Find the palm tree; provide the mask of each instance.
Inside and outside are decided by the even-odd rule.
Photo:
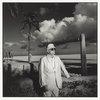
[[[33,13],[26,13],[28,14],[24,14],[24,18],[22,30],[24,30],[27,25],[28,27],[28,61],[30,64],[30,48],[31,34],[32,28],[34,28],[34,30],[39,30],[39,23],[35,14]]]
[[[28,61],[30,64],[30,45],[31,35],[31,31],[33,30],[31,30],[33,26],[35,30],[39,30],[39,20],[38,22],[37,18],[36,14],[35,14],[31,12],[32,13],[27,13],[25,14],[23,10],[23,5],[22,4],[14,3],[7,3],[8,7],[9,10],[11,15],[13,18],[17,18],[19,14],[20,10],[21,11],[21,15],[24,15],[23,25],[21,30],[24,30],[27,25],[28,27]]]

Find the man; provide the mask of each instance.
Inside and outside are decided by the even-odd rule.
[[[55,55],[56,46],[55,48],[54,44],[49,44],[47,47],[47,52],[48,54],[42,58],[40,62],[39,77],[39,82],[41,87],[44,88],[44,93],[43,93],[45,97],[57,96],[55,97],[59,96],[59,89],[62,88],[62,81],[61,72],[62,70],[67,78],[68,78],[70,77],[66,69],[65,68],[64,64],[62,62],[59,57]]]

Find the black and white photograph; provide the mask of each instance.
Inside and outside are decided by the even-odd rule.
[[[47,98],[56,97],[61,97],[65,98],[70,97],[98,97],[98,49],[98,2],[58,2],[2,2],[2,86],[2,97],[49,97]]]

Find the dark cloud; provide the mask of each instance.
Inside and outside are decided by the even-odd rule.
[[[48,9],[43,7],[41,7],[40,10],[40,15],[42,16],[46,14],[47,12],[48,14]]]

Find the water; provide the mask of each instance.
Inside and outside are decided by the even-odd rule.
[[[63,60],[79,60],[80,58],[80,54],[74,54],[70,55],[57,55]],[[14,56],[13,59],[24,61],[28,61],[28,56]],[[97,54],[88,54],[86,55],[87,59],[96,60],[97,58]],[[39,61],[41,57],[45,56],[43,55],[35,55],[31,57],[31,60],[34,61]]]

